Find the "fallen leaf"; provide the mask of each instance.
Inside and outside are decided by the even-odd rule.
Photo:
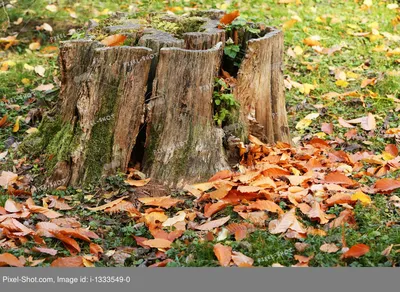
[[[46,76],[44,75],[46,70],[43,66],[39,65],[37,66],[35,66],[34,69],[36,73],[42,77]]]
[[[76,256],[74,257],[62,257],[55,260],[51,263],[51,267],[84,267],[83,260],[84,259],[80,256]]]
[[[123,35],[119,34],[115,34],[117,35],[112,35],[105,38],[101,41],[101,43],[107,46],[118,46],[123,44],[127,37]]]
[[[225,208],[228,205],[224,202],[216,202],[218,203],[210,204],[205,205],[204,210],[204,216],[208,218],[212,216],[212,215]]]
[[[239,252],[233,251],[232,254],[232,259],[236,266],[237,265],[239,267],[250,267],[253,265],[254,261],[253,259]]]
[[[400,181],[394,179],[384,178],[375,182],[374,188],[379,192],[390,193],[399,188],[400,188]]]
[[[140,187],[145,185],[148,184],[151,179],[152,178],[147,178],[149,179],[138,180],[128,179],[124,181],[125,183],[130,185],[133,186]]]
[[[104,252],[103,248],[99,245],[94,243],[90,243],[89,249],[90,247],[90,253],[95,255],[99,257],[101,253],[102,255]]]
[[[218,260],[220,265],[224,267],[230,266],[229,265],[232,258],[232,248],[228,246],[225,246],[219,243],[215,245],[213,249],[214,251],[214,253]]]
[[[170,248],[172,242],[168,240],[160,238],[155,238],[157,239],[152,239],[146,240],[142,242],[143,244],[149,246],[149,247],[158,248],[167,249],[165,248]]]
[[[230,13],[226,14],[220,19],[220,23],[227,25],[233,22],[240,14],[241,13],[237,10]]]
[[[38,247],[34,247],[33,246],[32,251],[42,253],[48,254],[53,256],[57,254],[59,252],[55,249],[49,248]]]
[[[350,249],[342,255],[342,258],[358,258],[364,255],[369,252],[370,249],[369,246],[368,246],[364,244],[357,244],[353,246]]]
[[[23,265],[18,258],[17,258],[13,255],[9,253],[2,253],[4,254],[0,254],[0,266],[6,266],[23,267]]]
[[[126,196],[119,198],[106,204],[97,207],[91,208],[87,208],[88,210],[95,211],[99,211],[104,210],[108,208],[110,208],[124,200],[124,199],[128,197],[129,196]]]
[[[320,251],[328,253],[334,253],[338,251],[339,249],[340,248],[335,245],[336,244],[330,243],[324,243],[324,244],[320,246]]]
[[[161,207],[167,209],[168,209],[177,204],[183,202],[182,200],[171,198],[171,196],[165,196],[161,197],[157,197],[139,198],[138,200],[147,206],[154,206]]]
[[[223,225],[230,220],[230,216],[228,216],[216,220],[210,221],[201,225],[196,226],[195,229],[199,230],[208,231],[221,226]]]
[[[351,186],[356,184],[356,182],[352,180],[345,175],[339,172],[331,172],[325,176],[325,182],[328,183],[338,184],[345,185],[349,185]]]

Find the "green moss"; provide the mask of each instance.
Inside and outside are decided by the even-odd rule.
[[[74,136],[74,129],[72,125],[66,122],[61,128],[52,138],[50,142],[46,148],[46,152],[51,155],[52,155],[52,159],[48,160],[47,166],[50,170],[55,166],[57,162],[66,160],[67,161],[69,160],[72,151],[71,146]]]
[[[189,32],[197,32],[202,31],[202,27],[205,23],[204,18],[198,17],[189,17],[177,18],[177,22],[172,22],[165,20],[161,17],[154,17],[151,24],[153,28],[161,30],[172,34],[178,37],[182,37],[183,34]]]
[[[104,165],[111,162],[111,157],[113,145],[113,124],[112,120],[107,120],[103,121],[104,118],[110,117],[114,117],[117,106],[115,101],[115,97],[118,96],[118,90],[117,86],[109,86],[107,92],[104,93],[101,104],[102,104],[101,108],[97,114],[94,123],[95,123],[92,129],[91,136],[86,152],[85,163],[85,174],[84,179],[85,183],[95,182],[95,181],[100,179],[103,172]]]

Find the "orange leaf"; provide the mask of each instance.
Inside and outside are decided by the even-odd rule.
[[[124,181],[125,183],[130,185],[133,186],[140,187],[145,185],[149,183],[150,179],[150,178],[146,179],[138,180],[128,179]]]
[[[65,257],[59,258],[55,260],[51,263],[51,267],[84,267],[83,260],[84,259],[80,256],[75,256],[77,257]]]
[[[103,253],[104,253],[104,252],[103,248],[99,245],[94,243],[90,243],[90,253],[95,255],[98,256]]]
[[[96,211],[105,210],[105,209],[113,207],[115,205],[116,205],[122,201],[129,196],[124,196],[106,204],[93,208],[86,208],[92,211]]]
[[[233,173],[229,170],[223,170],[218,172],[208,180],[208,182],[212,182],[214,181],[221,180],[232,177]]]
[[[233,251],[232,254],[232,259],[235,264],[239,267],[250,267],[253,265],[254,261],[253,259],[239,252]]]
[[[162,197],[155,197],[139,198],[138,200],[146,205],[153,206],[161,207],[167,209],[181,202],[183,202],[182,200],[171,198],[171,196],[164,196]]]
[[[326,217],[326,215],[321,209],[320,203],[316,201],[315,200],[311,209],[308,213],[307,215],[312,219],[316,218],[319,219],[320,224],[325,224],[329,221]]]
[[[211,199],[221,199],[225,197],[229,192],[232,188],[232,185],[229,183],[222,182],[220,183],[216,183],[215,187],[217,188],[216,190],[209,193]]]
[[[215,256],[216,256],[220,264],[220,265],[225,267],[229,266],[232,256],[232,248],[227,246],[221,245],[223,244],[218,243],[213,248]]]
[[[9,253],[2,253],[4,254],[0,254],[0,266],[6,266],[6,265],[10,266],[19,267],[23,267],[23,265],[18,258],[17,258],[13,255]]]
[[[399,152],[397,146],[394,144],[388,144],[387,146],[386,144],[385,151],[387,152],[391,154],[391,155],[396,157],[397,156]]]
[[[282,209],[275,203],[273,201],[267,200],[257,200],[257,201],[250,204],[249,203],[248,209],[263,210],[269,211],[269,212],[281,214],[284,213]]]
[[[220,19],[220,23],[227,25],[233,22],[240,14],[241,13],[237,10],[235,11],[234,11],[228,14],[226,14]]]
[[[377,191],[386,193],[390,193],[396,189],[400,188],[400,181],[394,179],[384,178],[377,181],[376,180],[375,186],[374,186]]]
[[[167,264],[171,262],[173,262],[173,260],[171,259],[166,259],[160,262],[155,263],[149,266],[150,267],[166,267]]]
[[[208,231],[221,226],[223,225],[230,220],[230,216],[228,216],[216,220],[210,221],[201,225],[195,227],[195,229],[199,230]]]
[[[122,45],[127,37],[123,35],[117,34],[116,35],[112,35],[107,37],[101,41],[101,43],[107,46],[117,46]]]
[[[364,244],[357,244],[353,246],[350,249],[342,255],[342,258],[358,258],[364,255],[369,252],[370,249],[369,246],[368,246]]]
[[[354,185],[357,183],[355,182],[342,173],[338,172],[333,172],[328,174],[325,177],[325,182],[328,183],[340,184],[347,185]]]
[[[151,239],[143,241],[142,244],[155,248],[160,248],[164,249],[166,248],[170,248],[172,242],[168,240],[160,238],[155,238],[157,239]]]
[[[81,250],[78,243],[72,238],[69,237],[63,234],[59,231],[50,231],[55,237],[63,242],[68,249],[68,246],[71,253],[80,252]]]
[[[204,216],[208,218],[210,217],[217,212],[225,208],[227,204],[223,202],[216,202],[218,203],[210,204],[205,205],[204,210]]]
[[[4,115],[0,120],[0,127],[3,127],[5,124],[7,120],[8,116],[6,115]]]
[[[51,201],[50,205],[49,203],[49,208],[54,208],[60,210],[69,210],[73,208],[67,204],[63,198],[59,198],[56,196],[49,196],[49,198]]]
[[[20,212],[22,209],[22,208],[21,204],[17,203],[11,199],[7,199],[7,201],[5,203],[4,208],[7,212],[12,213]]]

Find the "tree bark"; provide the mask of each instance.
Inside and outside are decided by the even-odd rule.
[[[144,172],[155,181],[174,187],[183,187],[184,184],[206,179],[218,171],[229,168],[238,138],[217,127],[213,119],[214,113],[213,95],[216,77],[220,74],[222,66],[230,66],[222,56],[226,38],[232,36],[217,26],[222,12],[214,10],[204,14],[197,15],[211,18],[203,25],[202,31],[187,32],[182,34],[182,38],[151,28],[145,28],[132,32],[138,26],[135,22],[105,27],[106,31],[130,34],[138,46],[126,46],[106,47],[97,41],[85,40],[62,42],[60,49],[61,88],[57,111],[47,115],[40,126],[38,132],[27,137],[20,147],[22,151],[48,154],[48,176],[50,181],[64,181],[64,185],[83,185],[96,182],[101,178],[115,173],[119,170],[125,172],[133,158],[138,159]],[[245,134],[254,134],[259,138],[271,143],[278,141],[290,142],[285,106],[282,68],[283,48],[283,33],[273,28],[268,28],[260,38],[252,39],[252,34],[243,30],[238,33],[238,41],[246,52],[236,77],[236,86],[233,90],[234,96],[240,104],[238,124],[243,128]],[[224,150],[225,141],[231,142]]]

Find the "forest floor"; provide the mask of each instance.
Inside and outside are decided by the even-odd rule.
[[[398,153],[400,134],[400,37],[396,28],[400,23],[400,10],[395,1],[332,0],[328,1],[297,0],[197,1],[142,1],[135,5],[128,1],[54,1],[13,1],[0,9],[0,87],[0,170],[0,225],[0,265],[23,266],[231,266],[398,266],[400,262],[400,160]],[[57,62],[59,41],[70,39],[69,30],[75,29],[74,37],[82,37],[81,27],[90,19],[103,19],[115,11],[124,11],[143,16],[152,11],[169,11],[180,15],[191,9],[204,9],[215,8],[230,11],[239,10],[242,17],[282,28],[285,34],[285,81],[288,117],[295,148],[280,143],[275,147],[264,145],[253,139],[243,155],[241,173],[221,172],[209,182],[193,186],[184,191],[172,191],[168,197],[145,199],[146,187],[138,187],[124,174],[107,178],[105,182],[85,188],[60,188],[53,190],[42,182],[44,157],[24,157],[14,150],[27,135],[37,130],[42,114],[52,106],[58,95],[59,71]],[[253,161],[268,162],[270,171],[250,169]]]

